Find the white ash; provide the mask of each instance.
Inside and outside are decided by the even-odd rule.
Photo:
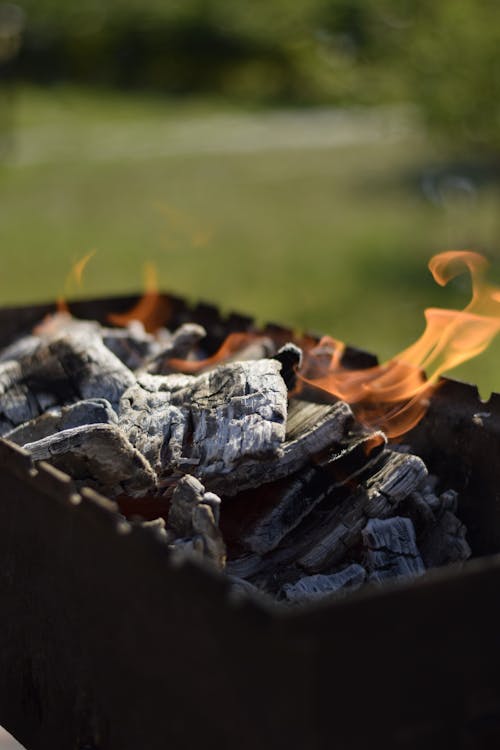
[[[461,563],[470,556],[465,527],[457,517],[457,496],[452,490],[437,494],[437,478],[429,477],[423,461],[402,446],[386,447],[383,434],[361,428],[346,403],[322,404],[289,399],[302,352],[293,344],[280,348],[264,337],[250,336],[239,356],[196,375],[170,372],[172,360],[204,361],[210,353],[202,352],[206,329],[190,322],[175,330],[148,334],[138,321],[117,329],[59,314],[44,322],[30,335],[20,338],[0,353],[0,433],[28,449],[36,460],[48,460],[74,477],[77,486],[88,485],[112,497],[155,495],[175,485],[166,528],[161,518],[145,524],[168,542],[175,560],[194,555],[221,570],[226,566],[226,549],[219,525],[221,510],[237,502],[242,490],[275,492],[275,502],[265,506],[240,536],[237,549],[225,568],[240,581],[233,581],[233,589],[264,592],[294,604],[343,594],[367,581],[377,585],[394,578],[420,575],[425,569],[450,562]]]

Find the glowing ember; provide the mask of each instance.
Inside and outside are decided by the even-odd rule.
[[[156,269],[153,264],[147,263],[144,268],[145,286],[145,293],[135,306],[126,313],[120,313],[107,315],[109,322],[117,326],[124,326],[133,321],[140,321],[148,332],[154,332],[164,325],[168,320],[170,316],[170,305],[167,299],[159,292]]]
[[[319,388],[351,404],[359,419],[368,424],[380,426],[390,438],[401,436],[417,424],[427,409],[430,398],[438,386],[441,374],[476,356],[485,350],[500,329],[500,288],[485,282],[484,274],[488,266],[487,260],[477,253],[468,251],[449,251],[434,256],[428,265],[436,282],[443,286],[467,269],[471,274],[473,291],[471,301],[463,311],[430,308],[425,311],[426,327],[420,338],[411,346],[385,364],[362,370],[347,370],[340,362],[345,345],[332,339],[323,339],[318,346],[308,352],[299,376],[302,382]]]

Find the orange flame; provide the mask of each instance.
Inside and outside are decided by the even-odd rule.
[[[133,321],[140,321],[148,332],[154,332],[164,325],[168,320],[170,316],[170,305],[167,299],[159,292],[156,268],[153,263],[146,263],[144,267],[145,289],[145,293],[141,298],[128,312],[122,313],[112,313],[107,316],[108,321],[114,325],[119,326],[124,326]]]
[[[97,251],[93,249],[74,264],[65,281],[64,288],[64,294],[58,297],[56,304],[58,313],[70,313],[66,299],[72,286],[75,285],[79,288],[82,284],[84,271],[90,260],[93,258]]]
[[[472,279],[472,299],[463,311],[429,308],[425,311],[426,327],[420,338],[411,346],[385,364],[361,370],[349,370],[340,363],[345,345],[332,339],[322,339],[319,345],[308,353],[299,376],[303,382],[322,389],[351,404],[358,418],[368,424],[380,427],[392,438],[401,436],[417,424],[425,413],[442,373],[459,365],[483,352],[500,330],[500,288],[485,282],[484,275],[489,264],[483,256],[471,251],[449,251],[434,256],[428,265],[436,282],[442,286],[468,269]]]
[[[168,365],[172,370],[182,372],[188,374],[195,374],[206,368],[214,367],[216,365],[227,360],[239,352],[246,346],[253,342],[263,338],[261,334],[247,332],[249,333],[230,333],[216,352],[210,357],[200,360],[189,360],[172,358],[168,360]]]

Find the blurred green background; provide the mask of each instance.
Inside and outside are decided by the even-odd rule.
[[[65,290],[76,297],[141,290],[143,262],[155,261],[163,289],[279,322],[327,333],[388,358],[411,343],[423,329],[423,309],[431,305],[464,307],[471,292],[465,277],[444,290],[435,286],[425,264],[440,250],[470,248],[486,253],[492,261],[492,278],[500,278],[499,158],[500,154],[500,4],[491,0],[261,0],[237,2],[226,0],[94,0],[72,5],[61,0],[22,0],[0,4],[0,233],[2,260],[0,298],[2,305],[52,299],[62,294],[71,264],[95,248],[82,288]],[[473,363],[460,369],[456,376],[478,383],[483,394],[500,389],[500,343]]]

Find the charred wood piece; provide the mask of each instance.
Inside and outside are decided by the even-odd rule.
[[[226,556],[225,545],[218,525],[220,514],[220,500],[214,493],[206,492],[202,484],[194,477],[187,475],[180,479],[174,490],[168,517],[168,531],[173,538],[170,545],[173,552],[176,556],[195,555],[202,557],[219,569],[224,569]]]
[[[185,323],[178,328],[171,336],[167,342],[147,363],[146,367],[147,371],[153,374],[162,374],[171,372],[169,365],[169,360],[173,359],[186,360],[200,342],[207,336],[206,331],[203,326],[193,323]]]
[[[366,582],[367,572],[360,564],[353,563],[339,571],[331,574],[320,574],[303,577],[294,583],[285,584],[282,588],[280,593],[288,602],[298,603],[313,602],[335,594],[341,591],[352,591],[357,589]]]
[[[37,418],[19,426],[4,435],[4,437],[20,445],[37,441],[59,432],[81,426],[101,423],[106,424],[116,424],[118,420],[116,413],[107,400],[95,398],[77,402],[66,406],[52,408]]]
[[[279,349],[273,358],[280,362],[282,366],[281,373],[289,391],[293,390],[296,385],[296,372],[301,367],[303,355],[301,349],[293,343],[287,343]]]
[[[427,567],[434,567],[451,563],[465,562],[471,555],[471,550],[466,538],[467,529],[464,525],[451,510],[444,509],[438,517],[434,526],[420,544],[422,557]]]
[[[145,361],[156,355],[159,349],[159,344],[155,336],[145,331],[143,324],[139,321],[133,320],[125,328],[103,328],[101,332],[103,342],[110,351],[131,370],[135,370],[143,366]]]
[[[288,476],[304,467],[331,444],[340,442],[353,424],[353,415],[349,405],[340,401],[331,405],[320,405],[298,400],[292,400],[289,405],[285,440],[274,456],[268,458],[264,457],[259,461],[249,460],[243,464],[235,466],[231,475],[210,477],[210,487],[221,494],[232,496],[245,489],[259,486]]]
[[[315,465],[305,467],[293,475],[283,486],[278,482],[251,492],[248,503],[258,491],[262,496],[265,492],[269,498],[261,509],[257,518],[253,518],[251,512],[245,513],[250,523],[240,531],[240,544],[247,549],[260,554],[265,554],[276,548],[286,536],[297,527],[308,514],[317,506],[339,488],[352,481],[369,466],[385,445],[384,441],[376,442],[376,446],[368,455],[368,449],[374,442],[374,435],[361,433],[360,435],[350,434],[339,447],[329,449],[326,459],[315,459]],[[240,498],[235,498],[234,502],[236,509]]]
[[[4,434],[14,427],[34,419],[49,408],[77,401],[96,398],[105,398],[115,408],[122,394],[135,380],[133,375],[118,358],[113,355],[97,335],[82,328],[80,336],[65,336],[44,342],[32,354],[15,361],[8,361],[0,364],[0,433]]]
[[[388,519],[370,519],[361,533],[366,550],[365,558],[369,581],[382,582],[390,578],[406,577],[419,575],[425,572],[425,567],[416,544],[415,533],[411,519],[396,516]]]
[[[210,481],[219,488],[232,488],[234,493],[245,478],[246,468],[254,459],[257,468],[271,456],[277,458],[282,455],[287,409],[287,389],[280,374],[281,364],[273,360],[262,360],[227,364],[198,376],[175,375],[159,376],[148,375],[140,378],[137,386],[125,393],[120,406],[120,421],[126,433],[137,448],[145,451],[154,465],[161,465],[164,475],[176,469],[188,470],[206,483]],[[153,432],[157,436],[153,448],[146,447]]]
[[[122,494],[137,497],[156,490],[156,475],[144,456],[133,447],[115,424],[93,424],[69,429],[23,446],[32,456],[35,461],[48,460],[57,468],[67,473],[80,485],[89,486],[106,495],[112,497]]]

